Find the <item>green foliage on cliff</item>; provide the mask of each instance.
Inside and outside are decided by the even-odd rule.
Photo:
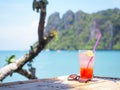
[[[102,35],[102,37],[97,48],[97,49],[116,50],[120,49],[120,9],[114,8],[116,9],[110,9],[91,14],[88,14],[81,11],[74,13],[70,10],[65,13],[61,19],[58,12],[56,12],[49,17],[48,22],[46,26],[46,32],[51,32],[49,31],[53,29],[57,30],[58,34],[58,38],[56,41],[56,39],[50,42],[46,48],[48,49],[57,50],[71,50],[88,49],[93,49],[93,47],[97,38],[96,38],[98,33],[101,33]]]

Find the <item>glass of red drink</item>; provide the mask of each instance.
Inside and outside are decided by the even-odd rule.
[[[92,80],[93,76],[93,71],[94,57],[94,53],[91,51],[85,51],[83,52],[79,52],[79,56],[80,66],[80,75],[81,79],[85,79],[86,80],[87,79]]]

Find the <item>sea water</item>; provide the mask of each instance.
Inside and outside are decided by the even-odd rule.
[[[35,59],[34,57],[33,63],[33,67],[37,68],[36,69],[36,76],[41,79],[42,78],[49,78],[61,76],[73,74],[79,74],[79,63],[78,52],[80,51],[42,51]],[[94,68],[94,75],[101,76],[112,77],[116,77],[120,78],[120,51],[108,51],[102,50],[104,51],[96,51],[95,55]],[[7,63],[6,60],[9,56],[14,55],[16,56],[16,59],[18,59],[28,52],[29,51],[0,51],[0,68],[4,67],[6,64]],[[10,82],[19,81],[28,80],[23,76],[17,73],[13,73],[15,74],[12,74],[12,77],[8,76],[9,77],[5,78],[3,82]],[[26,65],[22,68],[28,69],[27,65]]]

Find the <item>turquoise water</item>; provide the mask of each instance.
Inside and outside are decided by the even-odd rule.
[[[43,51],[34,59],[33,66],[36,67],[36,74],[38,78],[48,78],[55,77],[59,76],[68,75],[75,73],[79,74],[79,66],[78,55],[78,51]],[[96,51],[95,57],[94,68],[94,75],[101,76],[115,77],[119,77],[120,79],[120,51]],[[0,68],[1,68],[6,64],[5,60],[7,56],[8,57],[13,54],[15,54],[17,59],[24,55],[27,51],[0,51]],[[4,81],[5,82],[9,82],[18,81],[27,80],[26,78],[16,73],[14,73],[11,78],[9,75]],[[27,68],[26,66],[23,68]]]

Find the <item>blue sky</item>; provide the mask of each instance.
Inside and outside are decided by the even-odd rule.
[[[37,41],[37,31],[39,18],[39,14],[32,10],[32,4],[33,0],[0,0],[0,50],[24,50],[29,49],[30,45]],[[60,16],[62,17],[62,16],[67,10],[71,10],[74,12],[81,10],[88,13],[91,13],[107,9],[112,8],[120,8],[120,0],[63,0],[48,0],[49,3],[47,7],[47,14],[46,23],[49,16],[50,15],[55,12],[60,12]]]

